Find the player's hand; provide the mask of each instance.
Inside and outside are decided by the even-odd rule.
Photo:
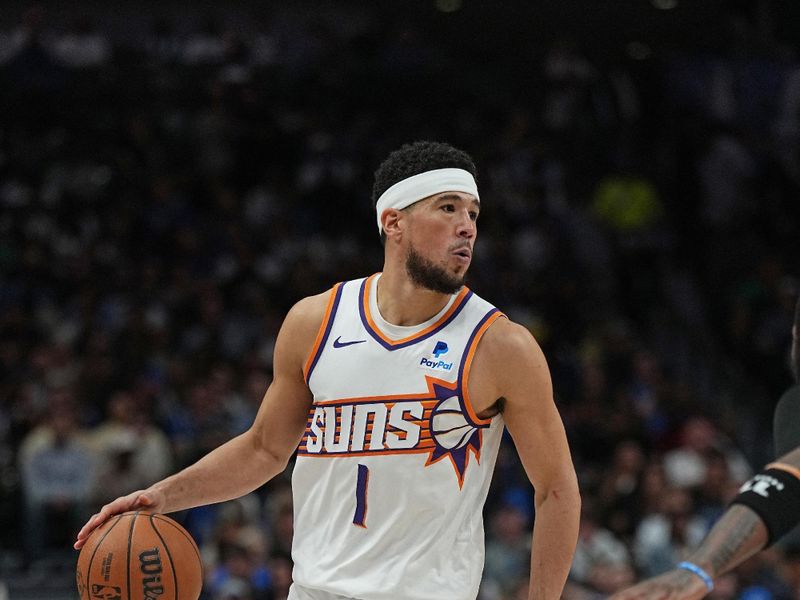
[[[675,569],[656,577],[644,581],[634,586],[613,595],[609,600],[697,600],[704,597],[708,593],[708,589],[699,577],[683,569]]]
[[[162,511],[165,504],[164,494],[151,488],[147,490],[139,490],[118,498],[103,506],[100,511],[91,517],[78,533],[73,547],[77,550],[81,549],[92,532],[113,515],[135,510],[146,510],[157,513]]]

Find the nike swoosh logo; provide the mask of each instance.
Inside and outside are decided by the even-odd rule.
[[[334,348],[340,348],[352,345],[366,342],[368,340],[360,340],[340,342],[341,335],[334,340],[333,345]]]

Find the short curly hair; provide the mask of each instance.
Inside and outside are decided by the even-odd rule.
[[[396,183],[417,174],[432,170],[446,168],[458,168],[468,171],[477,180],[476,169],[472,158],[465,152],[446,143],[429,141],[418,141],[413,143],[406,144],[393,152],[382,162],[376,171],[373,189],[372,199],[374,204],[386,190]]]

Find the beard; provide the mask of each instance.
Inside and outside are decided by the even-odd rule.
[[[418,286],[436,292],[451,295],[459,291],[465,285],[465,276],[454,275],[447,272],[444,268],[434,264],[417,252],[410,245],[406,257],[406,270],[412,282]]]

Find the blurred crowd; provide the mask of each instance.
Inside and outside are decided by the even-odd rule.
[[[794,303],[800,288],[800,56],[795,45],[777,37],[770,2],[733,3],[720,16],[715,43],[665,47],[621,39],[617,51],[593,52],[580,37],[554,35],[545,40],[512,39],[514,54],[492,55],[492,40],[463,45],[458,2],[438,2],[442,11],[394,18],[358,3],[250,12],[228,19],[132,18],[121,28],[88,16],[56,21],[39,4],[28,8],[20,22],[0,32],[0,521],[0,566],[25,568],[47,553],[69,548],[76,529],[100,504],[181,468],[248,427],[270,382],[273,341],[284,314],[301,297],[382,268],[370,196],[373,171],[390,150],[416,138],[448,141],[475,156],[484,205],[469,286],[535,333],[550,362],[558,406],[565,421],[583,493],[580,539],[565,598],[594,599],[673,566],[703,537],[753,468],[771,459],[771,408],[790,381],[786,361]],[[205,563],[205,600],[281,600],[291,581],[292,508],[288,472],[244,499],[175,515],[198,540]],[[526,599],[533,494],[509,439],[501,450],[486,510],[487,551],[481,600]],[[712,599],[800,599],[800,542],[782,544],[721,579]]]

